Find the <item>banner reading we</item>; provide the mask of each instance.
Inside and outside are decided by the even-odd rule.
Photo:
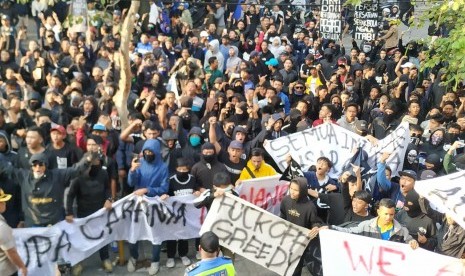
[[[461,260],[438,254],[419,248],[414,250],[407,244],[400,243],[371,238],[329,230],[324,230],[319,232],[321,248],[323,268],[323,272],[325,276],[338,276],[391,275],[405,276],[418,275],[426,276],[447,275],[462,275],[465,270],[463,262]]]

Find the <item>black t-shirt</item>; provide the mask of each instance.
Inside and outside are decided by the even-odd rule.
[[[82,158],[83,153],[81,149],[73,145],[67,143],[60,149],[55,149],[51,144],[46,148],[49,153],[50,157],[50,161],[49,168],[52,169],[59,168],[57,169],[62,169],[66,168],[71,167],[76,163]]]
[[[198,187],[194,177],[193,176],[189,174],[187,180],[183,182],[179,180],[176,175],[171,176],[169,180],[169,190],[168,195],[171,196],[181,196],[193,194],[193,192],[197,190]]]
[[[219,161],[223,163],[225,166],[227,170],[233,184],[238,180],[240,175],[242,171],[246,165],[247,161],[241,158],[246,156],[245,155],[241,156],[240,160],[239,158],[239,163],[234,163],[230,160],[229,155],[225,150],[221,150],[221,151],[218,157]]]

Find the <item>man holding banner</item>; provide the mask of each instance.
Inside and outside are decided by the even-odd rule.
[[[291,181],[289,188],[289,195],[283,198],[280,209],[281,211],[280,217],[299,226],[309,229],[308,235],[311,239],[315,238],[318,233],[318,229],[323,223],[317,215],[317,211],[315,205],[307,198],[307,187],[308,185],[307,180],[303,177],[297,177]],[[302,266],[305,254],[303,254],[292,276],[300,276],[302,272]]]
[[[400,223],[394,220],[395,210],[395,204],[391,199],[384,198],[379,203],[378,216],[370,220],[361,222],[357,227],[346,228],[335,226],[324,226],[319,229],[332,229],[343,232],[361,235],[374,238],[391,241],[408,243],[412,249],[416,249],[419,245],[417,241],[410,236],[408,229],[400,225]]]

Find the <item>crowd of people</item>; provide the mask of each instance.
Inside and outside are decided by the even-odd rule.
[[[136,14],[129,14],[126,1],[111,13],[92,0],[87,1],[88,24],[85,32],[79,33],[66,24],[67,3],[60,1],[33,0],[30,4],[19,4],[4,0],[0,5],[1,20],[0,55],[0,186],[8,197],[3,217],[10,227],[44,227],[65,220],[72,224],[74,217],[84,217],[130,193],[163,198],[212,191],[211,197],[235,191],[227,186],[239,186],[243,180],[274,175],[282,171],[263,148],[265,142],[327,123],[336,124],[366,138],[373,144],[389,135],[402,122],[408,122],[411,138],[400,176],[396,178],[386,162],[391,153],[383,153],[378,159],[374,189],[369,192],[362,185],[360,168],[356,166],[334,179],[328,176],[333,162],[322,155],[311,170],[291,181],[289,195],[281,206],[282,218],[310,229],[313,238],[324,225],[343,225],[350,231],[388,240],[415,243],[423,248],[462,259],[465,248],[465,231],[449,217],[439,213],[413,190],[416,181],[448,174],[465,168],[465,92],[461,82],[454,91],[442,83],[445,77],[440,64],[433,68],[424,67],[428,46],[415,41],[404,42],[398,24],[406,24],[413,7],[400,13],[397,5],[384,9],[381,17],[386,21],[375,40],[358,43],[353,40],[349,49],[339,40],[325,39],[319,28],[321,13],[317,5],[298,7],[288,4],[263,5],[255,3],[231,4],[219,0],[205,3],[151,1]],[[128,116],[123,121],[113,99],[119,91],[122,23],[128,17],[135,22],[129,48],[131,82],[127,104]],[[175,267],[176,250],[185,266],[190,265],[187,241],[167,241],[168,267]],[[161,246],[154,244],[149,275],[159,272]],[[138,246],[130,245],[129,273],[137,268]],[[105,271],[113,271],[107,246],[99,251]],[[347,29],[351,28],[354,13],[349,10],[344,15]],[[79,264],[72,269],[78,276],[83,267]],[[434,29],[428,35],[442,35],[441,31]],[[225,247],[224,254],[234,257]],[[206,252],[216,254],[216,248]]]

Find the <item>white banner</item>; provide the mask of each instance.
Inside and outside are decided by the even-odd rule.
[[[407,244],[392,242],[339,232],[332,230],[323,230],[319,232],[320,238],[323,268],[323,272],[325,276],[329,276],[352,275],[356,276],[371,275],[390,275],[403,276],[420,275],[424,276],[449,275],[463,275],[464,266],[461,260],[438,254],[419,248],[414,250]]]
[[[208,231],[212,231],[218,235],[221,245],[242,256],[280,275],[292,275],[306,247],[310,241],[307,236],[309,229],[304,228],[291,223],[271,214],[244,200],[227,193],[223,197],[215,199],[202,226],[201,233]]]
[[[242,181],[240,186],[235,189],[239,196],[241,198],[269,212],[279,216],[280,212],[280,204],[283,198],[287,193],[289,183],[288,181],[280,180],[281,175],[279,173],[278,175],[251,179]]]
[[[193,202],[195,196],[191,195],[187,196],[171,197],[162,202],[159,198],[152,198],[130,195],[113,204],[113,209],[109,211],[102,209],[85,218],[75,219],[73,223],[63,221],[51,227],[43,228],[33,228],[17,229],[13,231],[18,251],[28,268],[30,275],[54,275],[54,262],[61,259],[69,262],[73,265],[88,257],[105,245],[115,240],[127,240],[133,243],[139,240],[147,240],[157,245],[166,240],[189,239],[198,237],[202,219],[201,210],[194,207]]]
[[[440,210],[444,210],[449,215],[461,226],[465,229],[465,171],[461,171],[459,172],[444,176],[416,182],[415,189],[420,195],[428,199],[430,203]]]
[[[369,158],[368,163],[372,169],[376,169],[376,162],[379,154],[385,152],[392,152],[391,156],[387,161],[387,165],[391,168],[394,176],[402,168],[405,154],[410,138],[408,123],[403,123],[389,135],[380,141],[374,146],[365,138],[341,127],[335,124],[328,123],[270,141],[264,144],[265,148],[283,172],[287,166],[285,157],[289,154],[299,163],[305,172],[311,165],[315,165],[318,158],[324,156],[330,159],[334,165],[329,174],[332,177],[337,178],[342,173],[342,169],[346,163],[353,155],[355,150],[360,146],[367,153]]]

